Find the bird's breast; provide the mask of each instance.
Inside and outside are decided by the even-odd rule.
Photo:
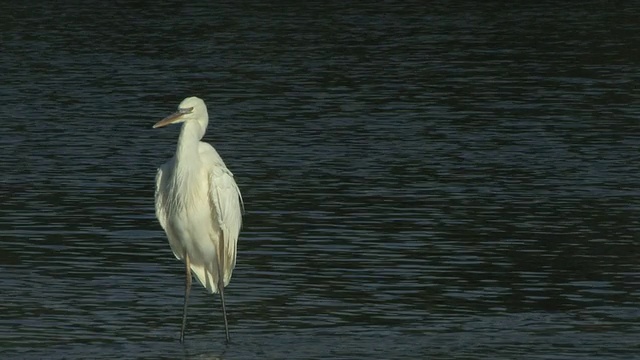
[[[198,177],[188,176],[184,176],[176,179],[170,195],[171,201],[169,220],[175,229],[184,236],[197,230],[204,227],[211,215],[207,183]]]

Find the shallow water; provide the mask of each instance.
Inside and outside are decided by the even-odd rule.
[[[2,50],[0,200],[0,357],[4,359],[167,358],[211,359],[304,358],[572,359],[577,358],[628,359],[638,354],[640,265],[638,261],[640,222],[640,151],[638,73],[638,9],[600,1],[580,8],[536,5],[468,4],[397,2],[300,4],[140,2],[109,5],[101,2],[33,7],[0,5]],[[219,301],[197,286],[192,293],[186,345],[177,342],[183,294],[182,264],[174,258],[153,212],[154,169],[172,156],[180,127],[151,130],[151,125],[175,109],[181,99],[192,94],[206,99],[212,119],[205,140],[215,145],[236,177],[247,205],[237,264],[227,295],[232,344],[225,347]]]

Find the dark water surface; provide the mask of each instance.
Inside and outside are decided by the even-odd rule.
[[[624,2],[598,1],[549,5],[461,2],[246,2],[99,2],[7,2],[0,5],[0,100],[0,359],[171,358],[199,359],[316,358],[347,359],[381,358],[460,359],[628,359],[640,357],[640,52],[640,11]],[[198,286],[193,290],[186,346],[178,343],[184,279],[182,264],[174,258],[153,212],[154,169],[172,156],[179,127],[153,131],[151,125],[175,109],[181,99],[192,94],[206,99],[212,119],[205,140],[214,144],[236,176],[246,203],[245,225],[241,235],[237,267],[227,293],[233,344],[225,348],[219,301]]]

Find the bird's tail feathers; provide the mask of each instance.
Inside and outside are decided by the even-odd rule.
[[[195,276],[198,281],[206,288],[209,293],[219,293],[218,284],[218,274],[217,270],[212,266],[209,270],[206,266],[191,264],[191,269]],[[224,277],[224,285],[225,287],[229,284],[232,273],[231,269]]]

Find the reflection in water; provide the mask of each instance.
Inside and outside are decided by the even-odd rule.
[[[635,353],[638,329],[638,277],[639,187],[636,74],[628,35],[639,31],[634,11],[607,6],[596,9],[522,5],[503,8],[494,3],[466,5],[434,4],[428,8],[409,2],[349,5],[337,3],[309,6],[177,4],[162,1],[152,4],[100,4],[100,17],[94,7],[3,8],[3,93],[5,97],[0,190],[3,241],[0,245],[1,358],[68,358],[119,357],[219,358],[416,357],[454,358],[573,357],[626,358]],[[209,103],[212,123],[204,140],[216,145],[242,188],[247,210],[234,280],[227,290],[230,327],[234,341],[227,349],[219,335],[223,325],[217,298],[193,289],[189,328],[193,330],[183,348],[177,341],[182,299],[182,267],[173,259],[153,212],[154,170],[172,153],[178,129],[157,133],[149,128],[186,95],[200,95]]]

